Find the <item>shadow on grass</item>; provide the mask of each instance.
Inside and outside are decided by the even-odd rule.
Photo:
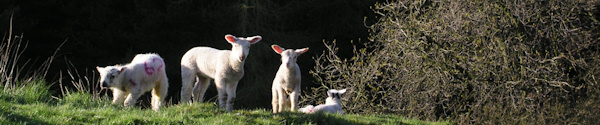
[[[35,119],[34,119],[24,116],[16,114],[11,113],[13,112],[0,110],[0,114],[2,114],[2,117],[5,117],[7,121],[4,122],[13,123],[31,124],[49,124],[49,123]]]
[[[306,114],[298,112],[295,112],[285,111],[277,114],[267,113],[269,117],[270,116],[275,120],[280,121],[280,123],[285,124],[308,124],[306,123],[317,124],[338,125],[347,125],[351,124],[355,125],[358,124],[362,124],[360,123],[355,122],[342,118],[344,117],[343,115],[335,114],[320,113],[310,114]]]

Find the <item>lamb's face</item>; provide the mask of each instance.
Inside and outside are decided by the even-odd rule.
[[[117,80],[120,74],[122,73],[123,69],[122,67],[108,66],[106,67],[96,67],[98,71],[100,74],[100,79],[101,87],[104,88],[110,87],[119,86],[120,82],[121,81]]]
[[[233,54],[230,56],[235,56],[236,58],[239,62],[243,62],[245,60],[249,53],[250,47],[251,45],[256,43],[262,39],[261,36],[256,36],[244,38],[238,38],[232,35],[226,35],[225,38],[230,44],[232,44],[231,54]]]
[[[297,54],[292,50],[288,50],[290,49],[283,51],[281,54],[281,58],[282,64],[285,64],[287,68],[292,68],[294,63],[295,64],[296,64],[297,56]]]
[[[341,95],[345,93],[346,89],[338,90],[330,89],[332,90],[327,91],[328,97],[326,100],[326,103],[336,103],[340,104],[341,102]]]
[[[308,48],[298,49],[295,50],[291,49],[287,49],[287,50],[277,45],[272,45],[273,50],[277,53],[281,55],[282,66],[283,65],[284,65],[288,68],[292,68],[295,66],[297,59],[297,57],[308,50]]]

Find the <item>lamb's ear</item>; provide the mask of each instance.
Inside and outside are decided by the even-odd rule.
[[[271,46],[274,51],[279,54],[281,54],[285,49],[277,45],[273,45]]]
[[[294,51],[298,54],[296,55],[298,55],[302,54],[308,51],[309,48],[307,47],[308,48],[298,49]]]
[[[252,44],[254,44],[260,41],[262,38],[261,36],[252,36],[254,37],[250,37],[252,38],[249,42]]]
[[[332,90],[327,91],[328,98],[329,97],[333,97],[333,94],[331,93],[336,93],[336,90],[330,89]]]
[[[228,34],[224,36],[226,37],[225,38],[227,42],[231,43],[235,43],[237,39],[235,36]]]
[[[346,89],[341,89],[343,90],[338,90],[339,95],[340,94],[344,94],[346,91]]]
[[[117,67],[118,71],[119,69],[119,74],[123,73],[125,71],[125,67]]]
[[[97,66],[96,68],[98,72],[102,72],[104,69],[105,68],[101,67]]]

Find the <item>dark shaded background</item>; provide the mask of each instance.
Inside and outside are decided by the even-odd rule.
[[[236,103],[236,108],[270,108],[270,86],[280,63],[279,56],[271,50],[270,45],[277,44],[285,48],[296,48],[311,47],[308,52],[299,57],[298,62],[303,72],[302,91],[310,91],[310,87],[320,86],[308,72],[313,69],[315,63],[312,58],[323,53],[324,48],[323,41],[336,41],[340,50],[338,54],[342,57],[352,57],[352,44],[361,45],[369,36],[367,26],[373,23],[374,14],[370,7],[376,1],[366,0],[247,0],[134,0],[130,1],[114,0],[83,1],[79,0],[1,0],[0,5],[0,29],[7,35],[11,14],[13,14],[13,34],[22,34],[29,43],[27,50],[21,59],[33,59],[33,64],[40,63],[57,49],[62,42],[67,41],[60,49],[45,80],[55,84],[59,79],[69,79],[64,75],[70,62],[81,75],[88,74],[88,77],[97,77],[96,66],[103,66],[128,63],[137,53],[158,53],[165,59],[170,85],[168,98],[174,105],[178,102],[181,83],[179,65],[182,55],[189,49],[196,46],[208,46],[220,49],[230,49],[230,45],[225,42],[224,35],[229,34],[241,37],[261,35],[264,39],[253,46],[245,65],[247,73],[240,82],[237,91],[238,95]],[[213,102],[216,91],[212,84],[205,98]],[[57,83],[52,86],[58,91]],[[59,77],[62,70],[63,78]]]

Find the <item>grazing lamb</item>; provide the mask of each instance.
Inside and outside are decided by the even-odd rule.
[[[162,58],[156,54],[138,54],[133,59],[131,63],[124,65],[119,65],[103,67],[96,67],[98,72],[100,73],[101,88],[110,88],[113,92],[113,104],[120,104],[124,102],[124,106],[134,106],[137,99],[146,92],[152,90],[152,99],[151,101],[152,109],[156,111],[162,106],[166,97],[168,89],[168,80],[165,71],[165,64]]]
[[[340,90],[336,90],[332,89],[328,91],[327,90],[328,97],[325,104],[317,105],[319,106],[312,107],[312,105],[305,107],[304,112],[305,113],[323,112],[328,113],[335,113],[344,114],[341,104],[341,95],[345,93],[346,89]]]
[[[294,50],[290,49],[286,50],[278,45],[272,45],[272,49],[277,53],[281,55],[281,59],[282,63],[280,66],[275,78],[273,82],[272,91],[272,105],[273,113],[277,113],[282,112],[284,108],[291,108],[291,111],[295,111],[298,105],[298,97],[300,93],[301,83],[301,73],[299,67],[296,62],[297,56],[308,51],[308,48],[298,49]],[[291,107],[289,106],[291,102]]]
[[[191,49],[182,57],[181,64],[182,85],[181,98],[181,103],[192,103],[191,99],[193,95],[193,102],[202,102],[203,100],[204,94],[209,86],[209,80],[213,78],[218,91],[218,100],[220,108],[225,108],[230,113],[233,109],[233,102],[236,96],[236,89],[238,82],[244,75],[244,64],[245,60],[248,55],[251,44],[255,44],[261,40],[261,36],[256,36],[244,38],[238,38],[232,35],[226,35],[225,37],[226,41],[232,45],[232,50],[220,50],[208,47],[196,47]]]

